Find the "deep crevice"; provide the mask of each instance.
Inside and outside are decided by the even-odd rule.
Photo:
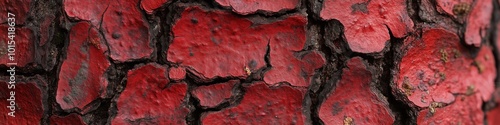
[[[214,107],[207,107],[201,106],[199,99],[193,96],[190,92],[200,86],[206,86],[203,84],[199,84],[196,80],[192,78],[197,76],[193,76],[191,75],[186,77],[185,81],[188,85],[187,97],[188,99],[187,105],[191,110],[189,114],[187,115],[186,119],[186,123],[190,125],[201,125],[201,118],[202,114],[209,112],[213,112],[220,111],[226,108],[237,105],[240,103],[243,98],[245,91],[243,87],[244,82],[243,84],[244,79],[240,79],[240,82],[236,84],[235,85],[232,90],[232,94],[230,98],[221,103]],[[231,79],[225,79],[217,82],[221,83],[225,83]],[[218,84],[216,83],[212,83],[209,85]]]
[[[107,76],[109,83],[107,89],[107,97],[105,97],[99,106],[96,110],[106,109],[102,112],[98,111],[93,112],[94,115],[100,117],[92,117],[97,119],[99,119],[95,121],[99,121],[106,124],[111,124],[110,122],[116,115],[118,110],[117,108],[116,101],[120,96],[121,94],[125,89],[127,85],[127,73],[131,70],[139,66],[146,65],[153,62],[150,61],[152,60],[145,59],[141,59],[143,60],[135,60],[128,62],[120,62],[116,63],[112,61],[110,66],[105,72],[105,76]]]
[[[421,12],[420,8],[421,0],[408,0],[407,3],[407,10],[410,17],[413,21],[413,22],[426,22],[419,16],[420,10]],[[417,23],[415,23],[416,26]]]
[[[500,32],[497,26],[499,25],[500,21],[500,2],[498,1],[492,0],[493,4],[493,11],[491,20],[490,24],[489,39],[491,46],[492,44],[493,54],[496,62],[497,76],[495,80],[495,84],[496,88],[499,88],[500,86],[500,69],[499,71],[500,65],[500,51],[498,47],[500,46],[499,43],[500,41],[497,41],[498,37],[500,37],[500,36],[496,35],[500,33]]]
[[[45,98],[47,99],[44,106],[44,112],[43,116],[41,120],[41,124],[49,124],[50,118],[53,114],[55,112],[61,111],[60,107],[59,107],[55,96],[57,92],[59,76],[60,71],[62,64],[63,59],[66,58],[66,52],[69,45],[69,31],[61,24],[65,24],[67,20],[59,20],[68,18],[63,15],[63,10],[59,10],[62,6],[62,0],[56,1],[37,1],[33,4],[38,5],[34,7],[43,7],[41,8],[36,8],[41,10],[46,9],[53,13],[44,13],[47,14],[55,14],[52,25],[54,30],[53,38],[48,41],[43,47],[39,48],[37,44],[34,51],[44,51],[46,55],[42,54],[40,59],[36,59],[36,63],[48,63],[43,61],[43,57],[49,58],[49,63],[53,62],[53,66],[42,66],[46,70],[37,72],[39,73],[44,73],[42,76],[46,77],[47,86]],[[33,16],[33,23],[41,22],[45,19],[43,15],[37,14],[37,12],[33,12],[31,16]],[[48,4],[56,7],[53,8],[43,8],[47,6],[44,6],[43,4]],[[42,42],[38,39],[39,42],[34,42],[36,43]],[[38,24],[34,24],[35,26],[39,26]]]
[[[347,44],[345,44],[343,36],[343,27],[338,20],[329,20],[325,21],[321,19],[317,13],[321,10],[322,2],[321,0],[314,0],[312,1],[304,1],[307,9],[306,11],[308,15],[308,30],[317,30],[318,36],[320,38],[310,40],[316,40],[317,44],[319,45],[317,49],[325,55],[326,62],[324,66],[316,71],[315,75],[312,79],[312,83],[309,87],[304,102],[305,109],[310,113],[308,119],[315,125],[323,125],[324,123],[319,116],[318,112],[321,105],[326,99],[329,94],[334,90],[336,84],[340,78],[342,73],[342,69],[345,68],[345,64],[349,57],[345,56],[345,54],[349,54]]]
[[[380,60],[383,68],[382,76],[379,77],[379,90],[386,98],[387,96],[387,101],[391,110],[395,116],[395,122],[392,124],[399,125],[412,125],[416,124],[416,109],[407,104],[400,98],[404,96],[395,95],[397,90],[394,90],[395,85],[394,81],[394,77],[398,71],[399,63],[403,55],[401,48],[404,42],[405,38],[397,38],[393,36],[392,31],[389,30],[391,38],[390,42],[389,51],[385,52],[383,60]]]

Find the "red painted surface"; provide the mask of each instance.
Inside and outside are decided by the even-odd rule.
[[[302,110],[302,105],[305,92],[305,89],[297,88],[285,85],[281,85],[276,87],[272,87],[262,82],[256,82],[245,87],[246,92],[239,105],[227,108],[220,111],[210,112],[203,115],[201,120],[202,124],[293,124],[302,125],[311,123],[306,123],[306,117]]]
[[[306,54],[301,57],[295,56],[295,52],[302,50],[305,43],[305,34],[306,18],[302,16],[292,16],[280,21],[275,22],[268,24],[257,25],[248,20],[240,18],[233,14],[222,11],[211,11],[203,10],[198,7],[194,7],[185,10],[173,29],[174,39],[167,53],[168,61],[179,63],[192,68],[202,77],[207,78],[234,76],[239,77],[245,77],[248,75],[245,69],[249,68],[250,72],[255,71],[265,65],[264,58],[268,43],[271,49],[270,58],[272,69],[265,74],[264,80],[268,83],[272,84],[280,82],[287,82],[295,86],[308,86],[310,77],[314,70],[322,66],[326,61],[319,52],[313,51]]]
[[[500,123],[500,118],[499,120],[500,114],[500,108],[498,107],[496,108],[491,111],[490,111],[486,114],[487,116],[488,124],[492,124],[491,125],[495,124]]]
[[[291,124],[307,125],[319,123],[332,124],[406,124],[409,120],[421,124],[498,124],[500,116],[500,90],[495,86],[497,53],[500,48],[500,23],[497,24],[497,31],[492,31],[492,14],[496,0],[422,0],[411,2],[407,0],[240,0],[131,0],[123,1],[101,0],[64,0],[57,2],[48,2],[28,0],[2,0],[0,4],[0,27],[0,53],[0,70],[8,63],[6,37],[7,31],[6,16],[8,11],[16,14],[16,47],[17,73],[16,99],[18,109],[15,118],[7,117],[8,109],[6,100],[9,96],[5,77],[0,77],[0,98],[1,125],[6,124],[114,124]],[[415,110],[416,116],[398,116],[410,114],[408,106]],[[497,41],[490,41],[489,35],[496,35]],[[30,75],[44,80],[29,81],[35,79]],[[461,10],[457,10],[457,5],[463,5]],[[392,82],[383,81],[393,77]]]
[[[101,22],[102,16],[107,8],[109,7],[111,2],[108,0],[87,0],[83,1],[79,0],[64,0],[63,3],[64,8],[64,12],[68,15],[69,18],[74,19],[91,21],[94,26],[98,26]]]
[[[68,15],[70,17],[82,20],[90,20],[94,26],[98,26],[102,25],[102,28],[104,35],[109,45],[110,51],[110,57],[115,60],[122,61],[126,61],[134,59],[148,58],[153,51],[152,44],[149,39],[149,27],[142,14],[138,6],[139,2],[138,0],[132,0],[116,2],[116,1],[87,1],[81,2],[83,1],[69,0],[64,1],[65,11]],[[140,50],[142,51],[135,51]],[[101,23],[102,18],[102,24]]]
[[[257,25],[246,19],[237,17],[236,15],[223,11],[211,11],[203,10],[198,7],[193,7],[185,10],[178,21],[173,28],[174,39],[167,53],[168,61],[175,62],[181,62],[182,65],[188,66],[195,70],[201,76],[207,78],[213,78],[216,76],[225,77],[229,76],[244,77],[248,75],[245,69],[247,68],[251,71],[255,71],[265,65],[264,58],[268,42],[270,42],[272,48],[279,48],[295,50],[300,50],[305,42],[305,17],[297,16],[293,16],[281,21],[265,24]]]
[[[169,77],[171,80],[180,81],[178,80],[183,80],[186,76],[186,71],[184,67],[171,67],[169,71]]]
[[[226,82],[213,85],[205,86],[201,86],[195,89],[191,92],[198,100],[199,98],[200,104],[201,106],[212,107],[214,107],[220,104],[231,97],[232,95],[232,90],[235,84],[240,82],[237,80],[233,80]]]
[[[372,73],[367,68],[364,61],[359,57],[354,57],[348,61],[347,68],[343,69],[342,79],[337,83],[335,88],[321,105],[318,112],[320,119],[327,125],[333,125],[344,124],[344,119],[348,117],[353,119],[353,124],[393,124],[395,119],[387,103],[384,99],[379,97],[380,93],[372,90]]]
[[[42,119],[43,111],[44,111],[42,103],[42,90],[37,86],[36,82],[30,82],[26,83],[19,81],[15,84],[14,98],[16,107],[15,112],[15,118],[8,115],[11,110],[6,107],[10,105],[10,101],[6,100],[12,97],[10,94],[11,90],[7,88],[8,83],[4,81],[1,81],[0,84],[3,87],[0,87],[0,93],[1,91],[0,98],[2,101],[0,111],[2,113],[0,119],[2,119],[0,124],[11,125],[17,125],[15,124],[25,125],[40,124],[40,120]],[[43,82],[38,82],[39,84],[43,84]],[[6,79],[8,77],[2,77]]]
[[[486,36],[489,28],[490,28],[491,18],[493,10],[493,4],[492,0],[476,0],[474,4],[471,4],[472,8],[468,17],[465,34],[465,40],[467,44],[472,45],[479,47],[481,44],[482,40],[487,40]]]
[[[0,13],[3,14],[0,18],[0,23],[9,22],[7,21],[8,15],[8,13],[11,13],[15,15],[16,16],[10,16],[15,18],[15,22],[17,25],[24,24],[25,20],[27,17],[30,7],[31,0],[2,0],[0,3],[1,8],[0,9]]]
[[[59,76],[59,78],[56,99],[62,109],[78,108],[83,110],[85,106],[94,100],[100,97],[104,97],[106,93],[106,88],[108,84],[108,81],[104,74],[110,64],[105,54],[107,50],[106,44],[97,31],[96,27],[92,27],[90,23],[82,22],[72,27],[70,33],[70,41],[68,49],[68,55],[63,62]]]
[[[459,19],[465,19],[466,21],[465,39],[467,44],[472,45],[479,47],[482,39],[486,39],[487,30],[490,28],[491,18],[493,10],[493,4],[492,0],[437,0],[437,10],[444,14],[451,15]],[[468,10],[462,10],[465,12],[462,14],[456,14],[453,10],[455,6],[459,6],[461,4],[468,6]]]
[[[149,38],[149,27],[138,7],[138,0],[126,0],[128,1],[114,2],[110,2],[109,8],[104,15],[102,25],[104,33],[110,48],[110,57],[115,60],[121,61],[125,61],[133,59],[148,58],[153,51],[152,44]]]
[[[481,101],[480,96],[469,96],[459,95],[453,103],[447,106],[440,108],[435,108],[435,112],[431,113],[428,109],[421,110],[418,114],[417,120],[417,124],[460,124],[464,125],[483,124],[483,120],[484,116],[481,107],[482,99]]]
[[[58,116],[54,115],[50,117],[50,124],[53,125],[86,125],[80,115],[76,114],[72,113],[74,114],[72,114],[65,116]]]
[[[252,23],[249,20],[240,18],[233,14],[223,11],[213,11],[203,10],[197,6],[185,9],[181,17],[175,24],[173,28],[174,39],[169,47],[167,54],[167,60],[173,62],[192,68],[200,77],[209,78],[213,78],[217,76],[224,77],[232,76],[241,77],[246,77],[245,66],[254,71],[265,66],[264,57],[268,40],[278,31],[269,29],[262,25],[251,28]]]
[[[167,77],[167,67],[160,66],[156,64],[149,64],[129,71],[127,75],[127,85],[125,89],[121,94],[117,101],[117,107],[118,111],[116,117],[111,122],[111,124],[178,124],[176,125],[186,124],[186,116],[189,111],[183,104],[187,89],[187,84],[183,83],[177,83],[173,84],[169,83],[169,79]]]
[[[305,42],[301,42],[297,41],[296,43],[286,42],[289,39],[294,39],[293,36],[279,35],[276,41],[271,41],[270,45],[271,47],[270,57],[270,61],[272,68],[264,74],[264,81],[269,84],[275,84],[281,82],[285,82],[289,83],[294,86],[301,86],[306,87],[310,85],[312,75],[313,75],[315,70],[323,66],[326,61],[324,57],[319,52],[315,51],[311,51],[301,56],[296,56],[296,52],[302,50],[302,47]]]
[[[24,67],[31,63],[35,62],[34,61],[34,56],[33,56],[35,52],[34,47],[34,42],[31,42],[34,40],[33,31],[28,28],[22,28],[16,27],[15,30],[14,40],[15,42],[15,52],[14,61],[9,60],[8,49],[10,39],[9,38],[7,34],[8,34],[8,25],[0,25],[0,34],[5,34],[0,36],[0,64],[8,65],[6,64],[14,62],[18,64],[16,65],[20,67]]]
[[[484,100],[489,100],[494,89],[494,80],[496,76],[496,70],[492,52],[490,47],[486,46],[482,47],[477,57],[472,57],[464,47],[460,43],[457,35],[449,31],[442,29],[428,29],[423,32],[422,38],[409,45],[409,50],[403,58],[399,69],[399,73],[396,77],[397,88],[400,92],[405,93],[409,100],[418,107],[427,107],[433,102],[452,103],[458,99],[452,94],[465,94],[470,90],[472,95],[478,95]]]
[[[413,30],[413,22],[407,14],[406,7],[406,1],[402,0],[394,0],[390,1],[382,0],[359,0],[347,1],[325,0],[323,4],[323,8],[320,13],[321,18],[327,20],[334,19],[338,20],[343,24],[347,41],[351,50],[355,52],[366,53],[373,53],[382,51],[390,38],[389,29],[395,37],[401,38]]]
[[[500,88],[497,88],[494,94],[493,95],[493,99],[497,106],[497,107],[491,110],[486,113],[486,117],[489,125],[490,124],[492,125],[495,124],[500,123],[500,105],[499,107],[500,103]]]
[[[251,14],[256,12],[257,11],[276,12],[295,9],[300,3],[300,0],[273,0],[275,1],[264,0],[216,0],[216,2],[223,6],[230,7],[236,12],[243,15]]]
[[[147,12],[145,13],[152,14],[154,10],[160,7],[165,4],[165,3],[169,1],[170,0],[141,0],[141,4],[140,2],[141,8],[145,11]]]

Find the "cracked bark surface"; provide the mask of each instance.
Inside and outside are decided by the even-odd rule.
[[[121,1],[101,0],[80,1],[76,0],[26,0],[20,1],[0,0],[1,13],[11,12],[16,14],[17,53],[16,82],[17,118],[8,117],[8,101],[0,103],[1,124],[186,124],[190,125],[207,124],[296,124],[301,125],[350,124],[500,124],[500,83],[498,79],[500,62],[500,0],[364,0],[352,1],[320,0],[283,0],[277,1],[255,0],[240,1],[236,0],[140,0]],[[0,48],[0,70],[5,71],[11,69],[7,65],[6,35],[1,35]],[[0,99],[5,100],[10,97],[8,87],[9,72],[0,72]],[[7,19],[2,15],[0,22],[0,34],[7,34]]]

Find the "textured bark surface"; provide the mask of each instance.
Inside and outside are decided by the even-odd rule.
[[[0,15],[0,101],[0,124],[79,124],[185,124],[189,125],[208,124],[295,124],[299,125],[412,124],[500,124],[500,83],[498,79],[500,62],[500,0],[274,0],[132,0],[122,1],[100,0],[0,0],[0,14],[14,13],[16,26],[16,117],[8,117],[10,92],[8,86],[10,81],[8,51],[8,18]]]

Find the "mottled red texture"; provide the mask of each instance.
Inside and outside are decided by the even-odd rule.
[[[495,124],[500,123],[500,105],[499,107],[500,103],[500,88],[497,88],[493,95],[493,100],[496,104],[497,105],[496,108],[495,108],[491,110],[486,113],[486,117],[489,125],[490,124],[492,125]]]
[[[181,17],[175,24],[172,31],[174,36],[172,43],[169,47],[167,54],[167,60],[173,62],[192,68],[199,76],[207,78],[213,78],[217,76],[224,77],[231,76],[244,77],[247,75],[244,69],[247,67],[251,70],[256,70],[265,66],[264,57],[266,51],[266,47],[269,40],[278,30],[273,30],[264,25],[252,27],[252,22],[246,19],[237,17],[236,15],[223,11],[211,11],[203,10],[198,7],[191,7],[186,9],[182,13]]]
[[[274,1],[266,0],[216,0],[216,2],[223,6],[231,7],[234,11],[240,14],[245,15],[254,13],[257,11],[276,12],[295,9],[300,3],[300,0],[272,0]]]
[[[233,80],[226,82],[213,85],[205,86],[201,86],[195,89],[191,92],[193,96],[200,100],[200,104],[201,106],[214,107],[220,104],[227,99],[229,99],[232,95],[232,90],[235,84],[239,82],[238,80]]]
[[[456,101],[449,105],[439,108],[434,108],[435,113],[431,113],[430,109],[426,109],[422,110],[418,113],[417,124],[459,124],[466,125],[479,124],[483,124],[484,115],[481,108],[482,101],[479,96],[467,96],[461,95],[457,97]]]
[[[68,55],[62,63],[61,70],[59,74],[58,88],[57,90],[56,101],[60,104],[61,108],[65,110],[73,108],[84,109],[85,106],[97,98],[105,96],[108,83],[108,81],[104,74],[107,69],[110,65],[106,55],[107,47],[102,38],[97,31],[96,27],[92,27],[90,23],[85,22],[81,22],[72,27],[70,33],[70,41],[68,49]]]
[[[390,38],[389,30],[395,37],[401,38],[407,35],[407,33],[413,31],[413,22],[408,15],[406,8],[406,0],[348,0],[325,0],[323,4],[323,8],[320,13],[321,18],[329,20],[334,19],[339,20],[344,25],[345,35],[351,51],[363,53],[374,53],[382,51]]]
[[[465,42],[470,45],[475,45],[473,46],[479,47],[481,44],[483,40],[487,40],[486,36],[490,27],[493,9],[493,4],[492,0],[475,0],[475,4],[471,4],[471,9],[467,19],[467,22],[465,34]]]
[[[0,81],[0,92],[1,92],[0,96],[0,100],[2,100],[2,103],[0,103],[0,112],[2,113],[0,117],[2,120],[0,124],[11,125],[19,124],[21,125],[25,125],[40,124],[42,117],[44,111],[42,102],[43,90],[40,89],[36,82],[24,82],[18,81],[15,85],[15,90],[14,88],[15,97],[14,95],[16,105],[15,116],[16,117],[12,117],[7,114],[11,111],[7,108],[10,102],[6,100],[11,97],[10,93],[12,89],[8,89],[8,83],[4,81]],[[44,81],[38,81],[39,84],[44,84]],[[1,77],[6,79],[9,77]]]
[[[145,20],[138,6],[139,2],[138,0],[117,1],[102,0],[79,1],[81,0],[64,0],[65,11],[69,17],[78,19],[91,21],[94,26],[98,26],[102,25],[102,30],[110,48],[110,57],[115,60],[122,61],[127,61],[135,59],[149,58],[150,55],[153,51],[152,44],[149,38],[149,26]]]
[[[500,23],[494,14],[498,14],[500,0],[233,0],[0,0],[0,38],[0,69],[4,70],[0,75],[0,125],[10,125],[53,124],[57,125],[76,124],[147,125],[151,124],[168,125],[202,124],[301,125],[325,124],[330,125],[399,124],[487,124],[491,125],[500,124],[500,87],[496,78],[500,49]],[[8,108],[11,88],[8,90],[9,72],[8,43],[8,12],[15,14],[16,68],[16,117],[10,117]]]
[[[152,14],[154,10],[160,7],[164,4],[170,0],[141,0],[141,8],[149,14]]]
[[[265,81],[270,84],[274,84],[280,82],[288,82],[295,86],[305,86],[309,85],[309,79],[315,69],[320,67],[324,64],[325,60],[319,52],[313,51],[306,54],[301,57],[294,56],[294,52],[302,50],[305,43],[305,35],[306,17],[295,15],[282,20],[267,24],[256,24],[246,19],[237,17],[236,15],[223,11],[210,11],[204,10],[198,7],[190,7],[183,12],[181,17],[173,27],[174,38],[167,53],[168,61],[174,62],[186,66],[191,67],[197,75],[203,78],[226,77],[230,76],[241,77],[246,77],[248,72],[255,71],[265,65],[264,58],[268,44],[271,50],[270,58],[272,69],[266,73]]]
[[[9,41],[11,41],[8,36],[8,27],[10,26],[2,24],[1,26],[0,24],[0,35],[0,48],[0,64],[8,65],[6,64],[9,63],[17,63],[17,66],[21,67],[25,67],[26,66],[30,63],[34,63],[34,52],[35,54],[34,47],[34,41],[33,43],[34,38],[32,30],[28,28],[21,28],[17,27],[15,28],[14,41],[11,45],[15,44],[14,59],[13,61],[9,59],[8,51]]]
[[[334,125],[343,124],[346,117],[352,118],[354,124],[393,124],[395,119],[390,109],[388,104],[384,99],[380,97],[381,94],[376,91],[373,91],[372,78],[372,72],[368,70],[363,60],[359,57],[354,57],[348,61],[347,68],[344,68],[341,80],[337,83],[335,88],[321,105],[318,113],[321,120],[327,125]]]
[[[262,82],[256,82],[251,85],[245,87],[246,92],[239,105],[227,108],[220,111],[210,112],[203,114],[201,121],[204,124],[296,124],[300,125],[307,124],[306,117],[302,110],[302,105],[305,92],[304,89],[296,88],[285,85],[281,85],[276,87],[272,87]]]
[[[1,8],[0,9],[0,14],[1,12],[2,16],[0,16],[0,23],[3,23],[8,22],[7,18],[11,17],[15,18],[15,22],[17,25],[24,24],[28,14],[30,7],[31,0],[2,0],[0,3]],[[8,16],[8,13],[15,14],[13,15]]]
[[[127,87],[121,94],[117,101],[117,107],[118,111],[116,117],[110,122],[113,124],[178,124],[176,125],[186,124],[185,118],[189,111],[183,104],[185,96],[187,92],[187,84],[183,83],[169,83],[169,79],[167,77],[167,67],[162,66],[155,64],[147,64],[147,65],[139,67],[128,72],[127,77]]]
[[[275,84],[281,82],[285,82],[289,83],[294,86],[301,86],[306,87],[310,85],[312,75],[313,75],[315,70],[321,67],[326,63],[325,59],[320,52],[315,51],[311,51],[305,54],[300,56],[296,56],[297,54],[296,52],[302,50],[302,45],[306,42],[289,43],[291,42],[282,42],[294,37],[290,36],[279,36],[277,40],[270,43],[271,48],[270,57],[270,62],[272,67],[269,71],[264,74],[264,81],[269,84]],[[284,38],[286,40],[280,40]]]
[[[479,100],[489,100],[494,89],[494,82],[496,75],[495,61],[490,46],[483,46],[475,58],[461,45],[457,35],[449,31],[442,29],[426,29],[423,33],[422,38],[413,42],[409,47],[408,52],[403,56],[397,77],[396,78],[396,83],[398,91],[405,93],[409,100],[418,107],[428,107],[432,102],[451,103],[458,99],[452,94],[464,94],[479,95]]]
[[[169,78],[172,80],[183,80],[186,76],[186,71],[184,67],[171,67],[169,71]]]

